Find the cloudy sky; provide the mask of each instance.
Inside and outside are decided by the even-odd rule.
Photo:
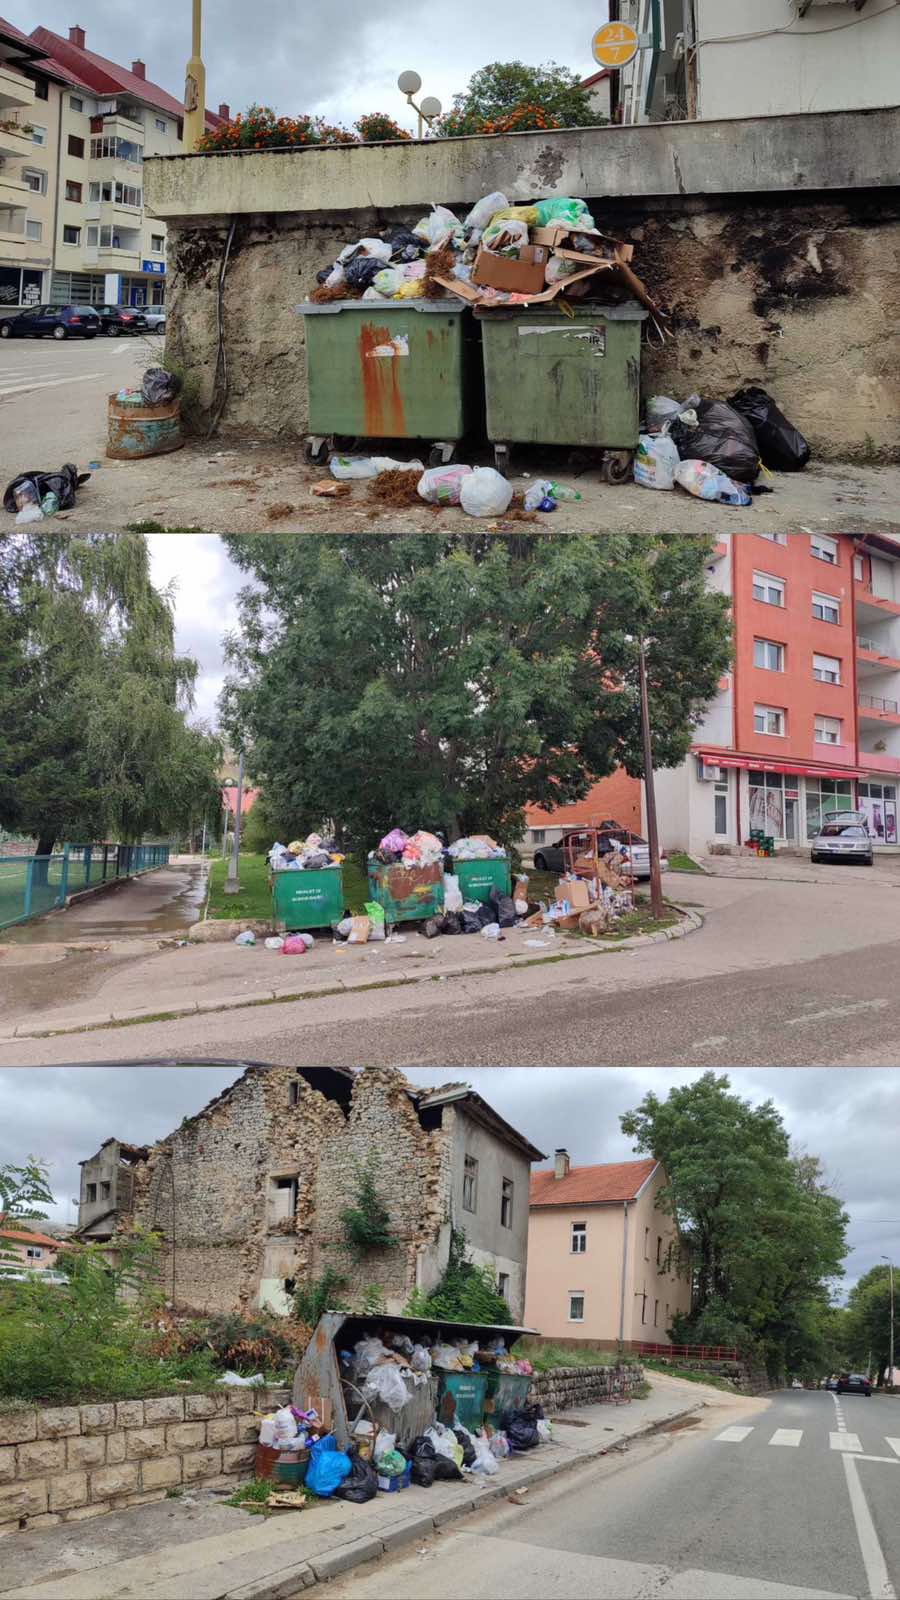
[[[412,67],[422,76],[424,93],[437,95],[446,109],[476,69],[494,60],[520,59],[536,64],[551,58],[586,76],[596,68],[590,53],[590,37],[607,17],[606,0],[574,0],[561,10],[519,0],[495,0],[487,7],[465,0],[445,12],[424,17],[409,0],[345,0],[336,14],[327,4],[299,4],[291,0],[257,0],[251,9],[238,0],[204,0],[203,54],[207,73],[207,103],[213,110],[224,100],[235,113],[255,101],[271,105],[281,114],[311,113],[350,126],[363,112],[386,111],[413,132],[414,118],[395,85],[399,72]],[[190,49],[191,0],[167,0],[145,11],[113,0],[40,0],[33,7],[21,0],[6,0],[4,15],[27,33],[38,23],[65,37],[76,21],[86,30],[86,47],[128,66],[138,56],[146,62],[147,76],[180,99]]]
[[[236,1068],[128,1067],[21,1068],[0,1070],[0,1163],[19,1162],[30,1153],[47,1162],[56,1203],[52,1215],[61,1222],[75,1219],[70,1200],[78,1195],[79,1161],[93,1154],[107,1136],[139,1143],[154,1142],[202,1107],[240,1074]],[[754,1103],[773,1098],[793,1141],[820,1156],[851,1217],[849,1257],[843,1293],[885,1253],[900,1261],[900,1200],[896,1175],[896,1130],[900,1122],[900,1074],[894,1068],[740,1069],[729,1073],[734,1090]],[[699,1076],[699,1069],[634,1069],[476,1069],[464,1076],[510,1122],[550,1156],[555,1147],[567,1147],[574,1165],[630,1158],[634,1150],[619,1130],[619,1115],[638,1104],[650,1087],[661,1096],[671,1087]],[[445,1071],[416,1068],[414,1082],[430,1087],[447,1079]]]
[[[172,585],[175,607],[177,648],[197,658],[199,665],[194,718],[215,723],[215,704],[224,679],[222,636],[237,625],[236,594],[247,578],[231,563],[224,545],[216,535],[151,535],[147,537],[153,582],[161,589]]]

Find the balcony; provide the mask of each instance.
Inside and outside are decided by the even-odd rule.
[[[27,241],[23,232],[16,230],[8,219],[9,214],[0,213],[0,254],[7,264],[25,261],[27,253]]]
[[[31,202],[32,191],[28,185],[12,175],[15,169],[0,161],[0,217],[4,210],[25,211]]]
[[[30,161],[41,148],[35,145],[31,134],[23,131],[22,121],[3,116],[0,110],[0,157],[13,158]]]
[[[894,776],[900,775],[900,757],[884,752],[869,751],[860,747],[858,751],[858,766],[873,774],[880,774]]]
[[[893,655],[876,641],[867,636],[858,636],[856,643],[857,676],[861,679],[870,678],[892,672],[900,672],[900,658]]]
[[[857,622],[864,625],[891,616],[900,616],[900,604],[892,598],[874,594],[871,586],[857,581],[854,587],[855,613]]]
[[[900,704],[897,700],[867,693],[860,692],[858,696],[858,712],[860,721],[890,722],[900,725]]]
[[[139,248],[130,249],[110,246],[84,248],[83,259],[86,266],[98,266],[107,272],[131,272],[140,271],[141,257]]]
[[[92,136],[116,136],[141,145],[144,143],[144,125],[118,112],[91,118],[90,129]]]
[[[11,110],[29,109],[33,107],[35,99],[33,87],[30,81],[4,64],[0,62],[0,121]]]

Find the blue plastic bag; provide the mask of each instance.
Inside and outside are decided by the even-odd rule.
[[[322,1498],[330,1497],[352,1470],[352,1462],[347,1454],[338,1450],[334,1434],[329,1434],[313,1443],[310,1450],[310,1460],[305,1479],[305,1485],[315,1495]]]

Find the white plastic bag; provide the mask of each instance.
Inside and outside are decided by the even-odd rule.
[[[285,942],[283,937],[279,936],[272,936],[265,939],[265,948],[272,950],[280,950]]]
[[[455,1346],[448,1344],[440,1344],[432,1348],[431,1355],[434,1366],[442,1370],[455,1371],[464,1371],[458,1350]]]
[[[408,1403],[409,1395],[406,1385],[397,1366],[392,1363],[372,1367],[363,1386],[363,1394],[368,1399],[377,1399],[387,1406],[392,1412],[398,1412]]]
[[[396,1434],[380,1431],[375,1446],[373,1454],[373,1458],[376,1462],[383,1456],[396,1449]]]
[[[465,512],[474,517],[488,517],[500,515],[507,510],[513,495],[512,484],[493,468],[477,468],[461,483],[459,503]]]
[[[680,458],[674,442],[666,433],[655,435],[641,434],[634,462],[634,481],[641,486],[653,489],[673,489]]]
[[[281,1407],[274,1415],[273,1444],[275,1448],[284,1448],[286,1441],[293,1441],[297,1433],[297,1421],[290,1406]]]
[[[456,234],[461,240],[463,230],[458,218],[445,206],[434,206],[430,214],[419,221],[412,230],[415,235],[423,240],[431,247],[440,246]]]
[[[706,501],[717,501],[725,494],[737,494],[738,488],[729,478],[710,463],[701,460],[687,459],[680,462],[675,472],[675,482],[694,496]]]
[[[500,939],[501,931],[498,923],[493,923],[483,926],[480,931],[481,936],[489,940],[495,940]]]
[[[489,1442],[489,1447],[493,1456],[499,1459],[505,1459],[511,1454],[509,1443],[505,1433],[501,1432],[491,1435]]]
[[[395,265],[386,267],[374,275],[372,285],[378,293],[386,297],[391,297],[402,284],[408,280],[402,266]]]
[[[459,880],[455,874],[449,873],[444,875],[444,907],[447,912],[460,912],[463,907],[463,898]]]
[[[423,463],[415,459],[411,461],[401,461],[393,458],[377,456],[363,457],[354,457],[335,454],[330,458],[329,465],[332,476],[338,480],[374,478],[382,473],[394,470],[424,472]]]
[[[428,503],[442,505],[458,505],[460,501],[460,493],[463,480],[472,474],[472,468],[464,465],[448,465],[430,469],[424,472],[417,485],[417,493]]]
[[[361,1377],[366,1375],[375,1362],[381,1360],[387,1352],[383,1343],[379,1338],[371,1337],[357,1342],[354,1348],[356,1359],[356,1367],[357,1375]]]
[[[475,1451],[475,1460],[472,1466],[472,1470],[487,1475],[494,1475],[499,1469],[499,1463],[492,1451],[487,1436],[483,1432],[478,1435],[468,1434]]]
[[[544,1418],[540,1418],[537,1422],[537,1430],[540,1441],[544,1443],[549,1443],[552,1439],[552,1424]]]
[[[250,930],[244,930],[233,939],[235,944],[241,946],[252,946],[256,944],[256,935]]]
[[[361,253],[387,263],[391,260],[392,246],[381,239],[372,237],[360,240],[358,247]]]
[[[453,1432],[437,1421],[427,1429],[424,1436],[430,1440],[437,1454],[444,1456],[453,1461],[461,1469],[463,1458],[463,1448]]]
[[[346,277],[343,265],[338,260],[325,280],[325,286],[329,288],[336,287],[345,283]]]
[[[412,1353],[410,1362],[411,1368],[414,1372],[422,1373],[426,1373],[431,1370],[432,1362],[431,1357],[427,1349],[421,1345],[415,1345]]]
[[[472,207],[464,220],[464,227],[468,230],[473,229],[484,230],[487,226],[496,212],[507,209],[510,203],[507,197],[500,192],[492,192],[482,198]]]

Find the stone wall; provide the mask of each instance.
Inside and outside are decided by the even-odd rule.
[[[529,1395],[529,1403],[539,1403],[548,1414],[563,1410],[610,1400],[615,1396],[627,1394],[644,1379],[644,1370],[638,1363],[616,1366],[607,1365],[560,1367],[548,1372],[536,1374]]]
[[[643,346],[643,393],[729,395],[746,382],[769,388],[821,458],[887,460],[900,454],[895,418],[900,410],[900,211],[894,154],[899,114],[889,110],[628,128],[606,128],[365,148],[176,158],[145,163],[146,203],[168,222],[168,352],[195,380],[201,414],[211,406],[216,359],[218,277],[229,229],[234,224],[224,293],[225,333],[231,382],[223,429],[292,440],[307,431],[304,325],[293,309],[345,243],[393,223],[415,221],[433,198],[464,212],[481,193],[500,188],[514,200],[573,193],[587,198],[601,228],[634,243],[636,270],[671,313],[674,337],[661,348]]]
[[[83,1520],[125,1507],[161,1499],[174,1487],[226,1484],[252,1475],[259,1427],[253,1410],[285,1403],[282,1392],[230,1388],[213,1394],[175,1395],[156,1398],[0,1412],[0,1534]]]

